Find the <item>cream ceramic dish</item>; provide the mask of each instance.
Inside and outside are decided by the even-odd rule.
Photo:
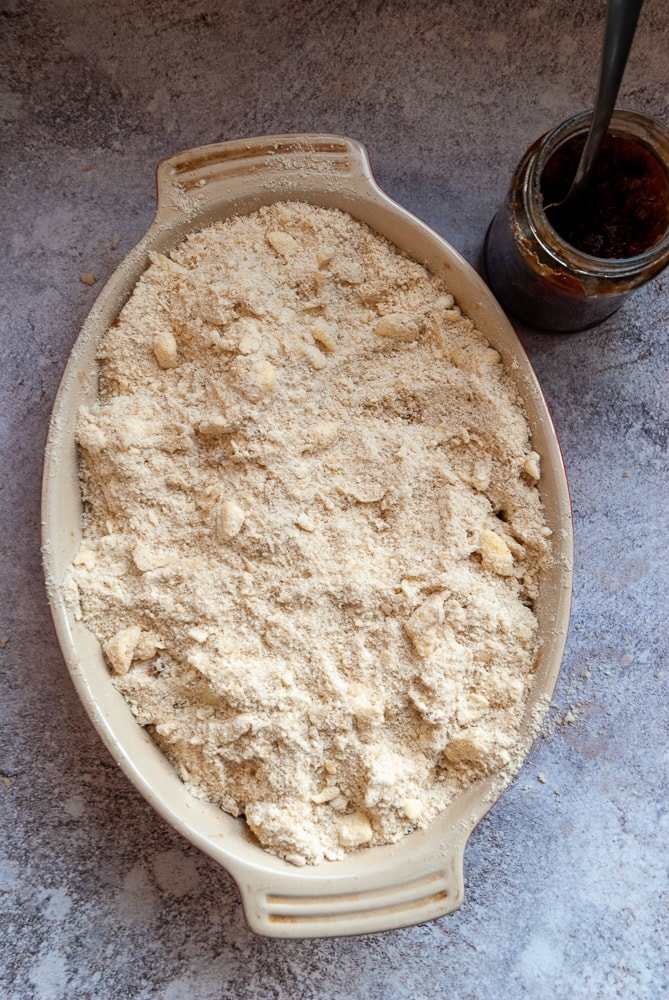
[[[248,926],[257,933],[281,938],[348,935],[401,927],[436,918],[457,908],[463,900],[463,853],[468,836],[519,770],[554,689],[566,640],[572,583],[572,523],[566,479],[554,429],[534,373],[508,320],[480,278],[449,244],[385,195],[374,181],[365,148],[348,138],[319,134],[266,137],[212,145],[182,152],[160,163],[157,174],[158,206],[153,225],[104,286],[74,346],[56,398],[45,455],[42,504],[43,556],[51,609],[59,642],[79,696],[110,752],[148,802],[183,835],[221,864],[237,882]],[[425,830],[414,832],[395,845],[364,849],[343,860],[299,869],[265,852],[255,841],[243,821],[191,796],[148,734],[136,722],[121,694],[114,688],[97,639],[68,611],[63,592],[64,575],[81,539],[81,505],[75,437],[76,416],[81,404],[93,401],[97,387],[96,349],[147,265],[149,251],[167,252],[188,233],[232,214],[247,213],[276,200],[300,200],[349,212],[438,274],[443,275],[461,307],[503,357],[525,402],[535,448],[542,456],[541,492],[554,540],[555,560],[541,583],[537,612],[543,644],[535,682],[525,716],[520,749],[509,772],[482,780],[460,797]]]

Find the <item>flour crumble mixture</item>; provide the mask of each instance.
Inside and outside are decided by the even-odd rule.
[[[534,603],[539,575],[550,558],[549,536],[537,487],[540,472],[521,402],[498,354],[460,311],[442,281],[346,213],[298,203],[279,203],[194,233],[168,255],[156,254],[100,348],[99,398],[78,415],[85,538],[72,565],[68,588],[76,612],[101,640],[115,683],[192,793],[245,820],[265,849],[298,865],[342,858],[349,850],[392,842],[430,821],[477,778],[504,768],[513,753],[538,651]]]

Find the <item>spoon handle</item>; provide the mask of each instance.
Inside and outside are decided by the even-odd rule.
[[[614,108],[635,32],[643,0],[608,0],[606,24],[599,79],[592,122],[569,195],[569,199],[579,192],[584,186],[603,139],[607,131]]]

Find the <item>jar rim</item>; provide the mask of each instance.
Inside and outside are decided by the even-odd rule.
[[[540,186],[542,173],[550,157],[569,139],[587,133],[594,111],[583,111],[569,118],[541,137],[527,174],[525,195],[529,222],[535,237],[556,257],[570,268],[589,274],[600,274],[604,269],[608,275],[619,277],[635,274],[669,254],[669,225],[664,236],[641,254],[623,258],[604,258],[588,254],[567,243],[552,226],[543,207]],[[635,139],[645,145],[663,167],[669,184],[669,131],[656,119],[636,111],[617,107],[613,112],[610,128],[614,133]],[[658,153],[658,146],[664,146],[664,156]]]

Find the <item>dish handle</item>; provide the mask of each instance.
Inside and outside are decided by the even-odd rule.
[[[298,870],[294,875],[272,873],[271,888],[265,873],[253,872],[237,879],[246,921],[251,930],[263,936],[300,938],[344,936],[389,930],[422,923],[448,914],[460,906],[464,898],[463,857],[466,837],[442,846],[442,855],[424,858],[424,864],[416,866],[415,859],[408,863],[399,856],[383,874],[366,870],[363,856],[355,858],[360,861],[357,875],[343,877],[304,878]]]
[[[236,200],[243,201],[245,211],[249,211],[249,200],[255,197],[258,206],[283,198],[290,199],[296,176],[300,176],[302,187],[307,177],[312,202],[320,189],[326,202],[328,193],[348,187],[357,192],[361,186],[377,190],[366,148],[356,141],[344,136],[315,133],[311,134],[265,136],[206,145],[180,152],[161,161],[156,171],[157,193],[156,221],[167,223],[202,213],[203,206],[214,205],[224,201],[230,214],[234,214]]]

